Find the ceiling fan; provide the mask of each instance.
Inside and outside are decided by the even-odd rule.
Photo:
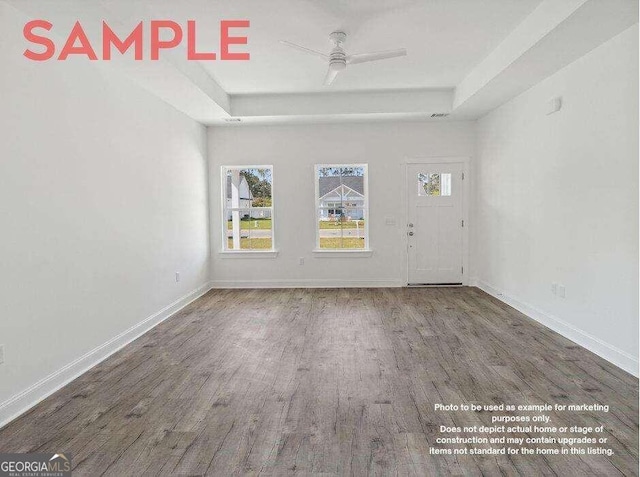
[[[343,48],[342,45],[346,42],[347,34],[341,31],[334,31],[329,36],[329,40],[334,44],[334,48],[327,54],[289,42],[282,40],[281,43],[303,52],[317,56],[329,61],[329,67],[324,80],[324,85],[330,85],[335,79],[339,72],[345,70],[348,65],[380,60],[397,57],[405,56],[407,53],[404,48],[394,50],[348,55]]]

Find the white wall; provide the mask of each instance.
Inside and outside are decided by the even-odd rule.
[[[637,374],[638,329],[638,30],[635,26],[609,41],[482,119],[478,123],[477,200],[477,272],[481,285],[494,293],[503,293],[505,298],[569,337]],[[547,116],[544,111],[548,100],[562,95],[563,106],[560,112]],[[560,298],[551,292],[552,281],[566,286],[566,298]]]
[[[0,252],[0,343],[5,345],[5,364],[0,365],[0,414],[0,423],[109,349],[104,349],[12,401],[19,393],[188,294],[208,283],[209,264],[206,145],[205,128],[132,84],[83,61],[33,63],[23,58],[22,27],[24,19],[4,3],[0,3],[0,66]],[[174,271],[181,271],[181,282],[175,283]]]
[[[475,126],[473,122],[398,122],[392,123],[227,127],[209,127],[209,160],[211,199],[211,224],[220,224],[220,165],[274,164],[275,247],[281,251],[276,259],[225,259],[218,253],[222,248],[221,231],[212,225],[212,277],[215,286],[275,286],[288,284],[325,286],[375,285],[398,286],[406,284],[405,249],[403,242],[406,225],[404,221],[402,164],[406,159],[433,156],[472,156],[475,148]],[[316,163],[369,163],[370,215],[370,245],[374,252],[370,258],[316,258],[312,253],[316,243],[315,230],[314,167]],[[384,225],[387,217],[396,218],[397,226]],[[306,259],[303,267],[297,263],[300,257]]]

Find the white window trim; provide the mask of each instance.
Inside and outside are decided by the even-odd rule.
[[[370,257],[374,254],[372,249],[319,249],[315,248],[312,252],[315,258],[365,258]]]
[[[370,220],[369,207],[368,165],[360,163],[333,163],[331,164],[316,164],[314,168],[315,194],[315,229],[316,245],[312,252],[316,258],[344,258],[355,257],[359,258],[370,257],[374,251],[370,247],[369,224]],[[320,248],[320,230],[318,212],[321,209],[328,209],[328,207],[320,207],[321,198],[319,195],[319,169],[328,167],[360,167],[364,169],[364,199],[362,207],[357,208],[365,211],[365,245],[364,249],[324,249]]]
[[[221,166],[221,210],[222,226],[221,230],[222,236],[222,249],[218,251],[219,258],[276,258],[279,252],[275,247],[275,229],[274,184],[274,169],[273,165],[225,165]],[[247,208],[227,207],[226,187],[227,183],[226,177],[228,170],[235,169],[271,169],[271,203],[271,207],[250,207],[250,209],[262,209],[271,211],[272,229],[271,227],[272,239],[272,249],[259,249],[237,250],[227,249],[227,221],[226,219],[228,211],[239,210],[247,210]]]
[[[259,250],[227,250],[219,251],[218,255],[222,258],[277,258],[279,251],[277,250]]]

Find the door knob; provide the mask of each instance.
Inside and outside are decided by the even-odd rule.
[[[413,228],[414,226],[414,224],[413,223],[409,223],[408,226],[408,227]]]
[[[409,236],[413,236],[414,234],[413,230],[412,232],[411,230],[408,234]]]

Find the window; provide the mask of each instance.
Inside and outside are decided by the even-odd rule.
[[[368,197],[367,164],[354,164],[352,165],[316,165],[316,205],[317,215],[316,226],[317,248],[323,250],[368,250]]]
[[[223,212],[223,235],[224,249],[229,251],[246,250],[259,250],[270,251],[274,250],[273,236],[272,170],[272,166],[222,166]]]
[[[451,173],[418,173],[418,196],[451,196]]]

